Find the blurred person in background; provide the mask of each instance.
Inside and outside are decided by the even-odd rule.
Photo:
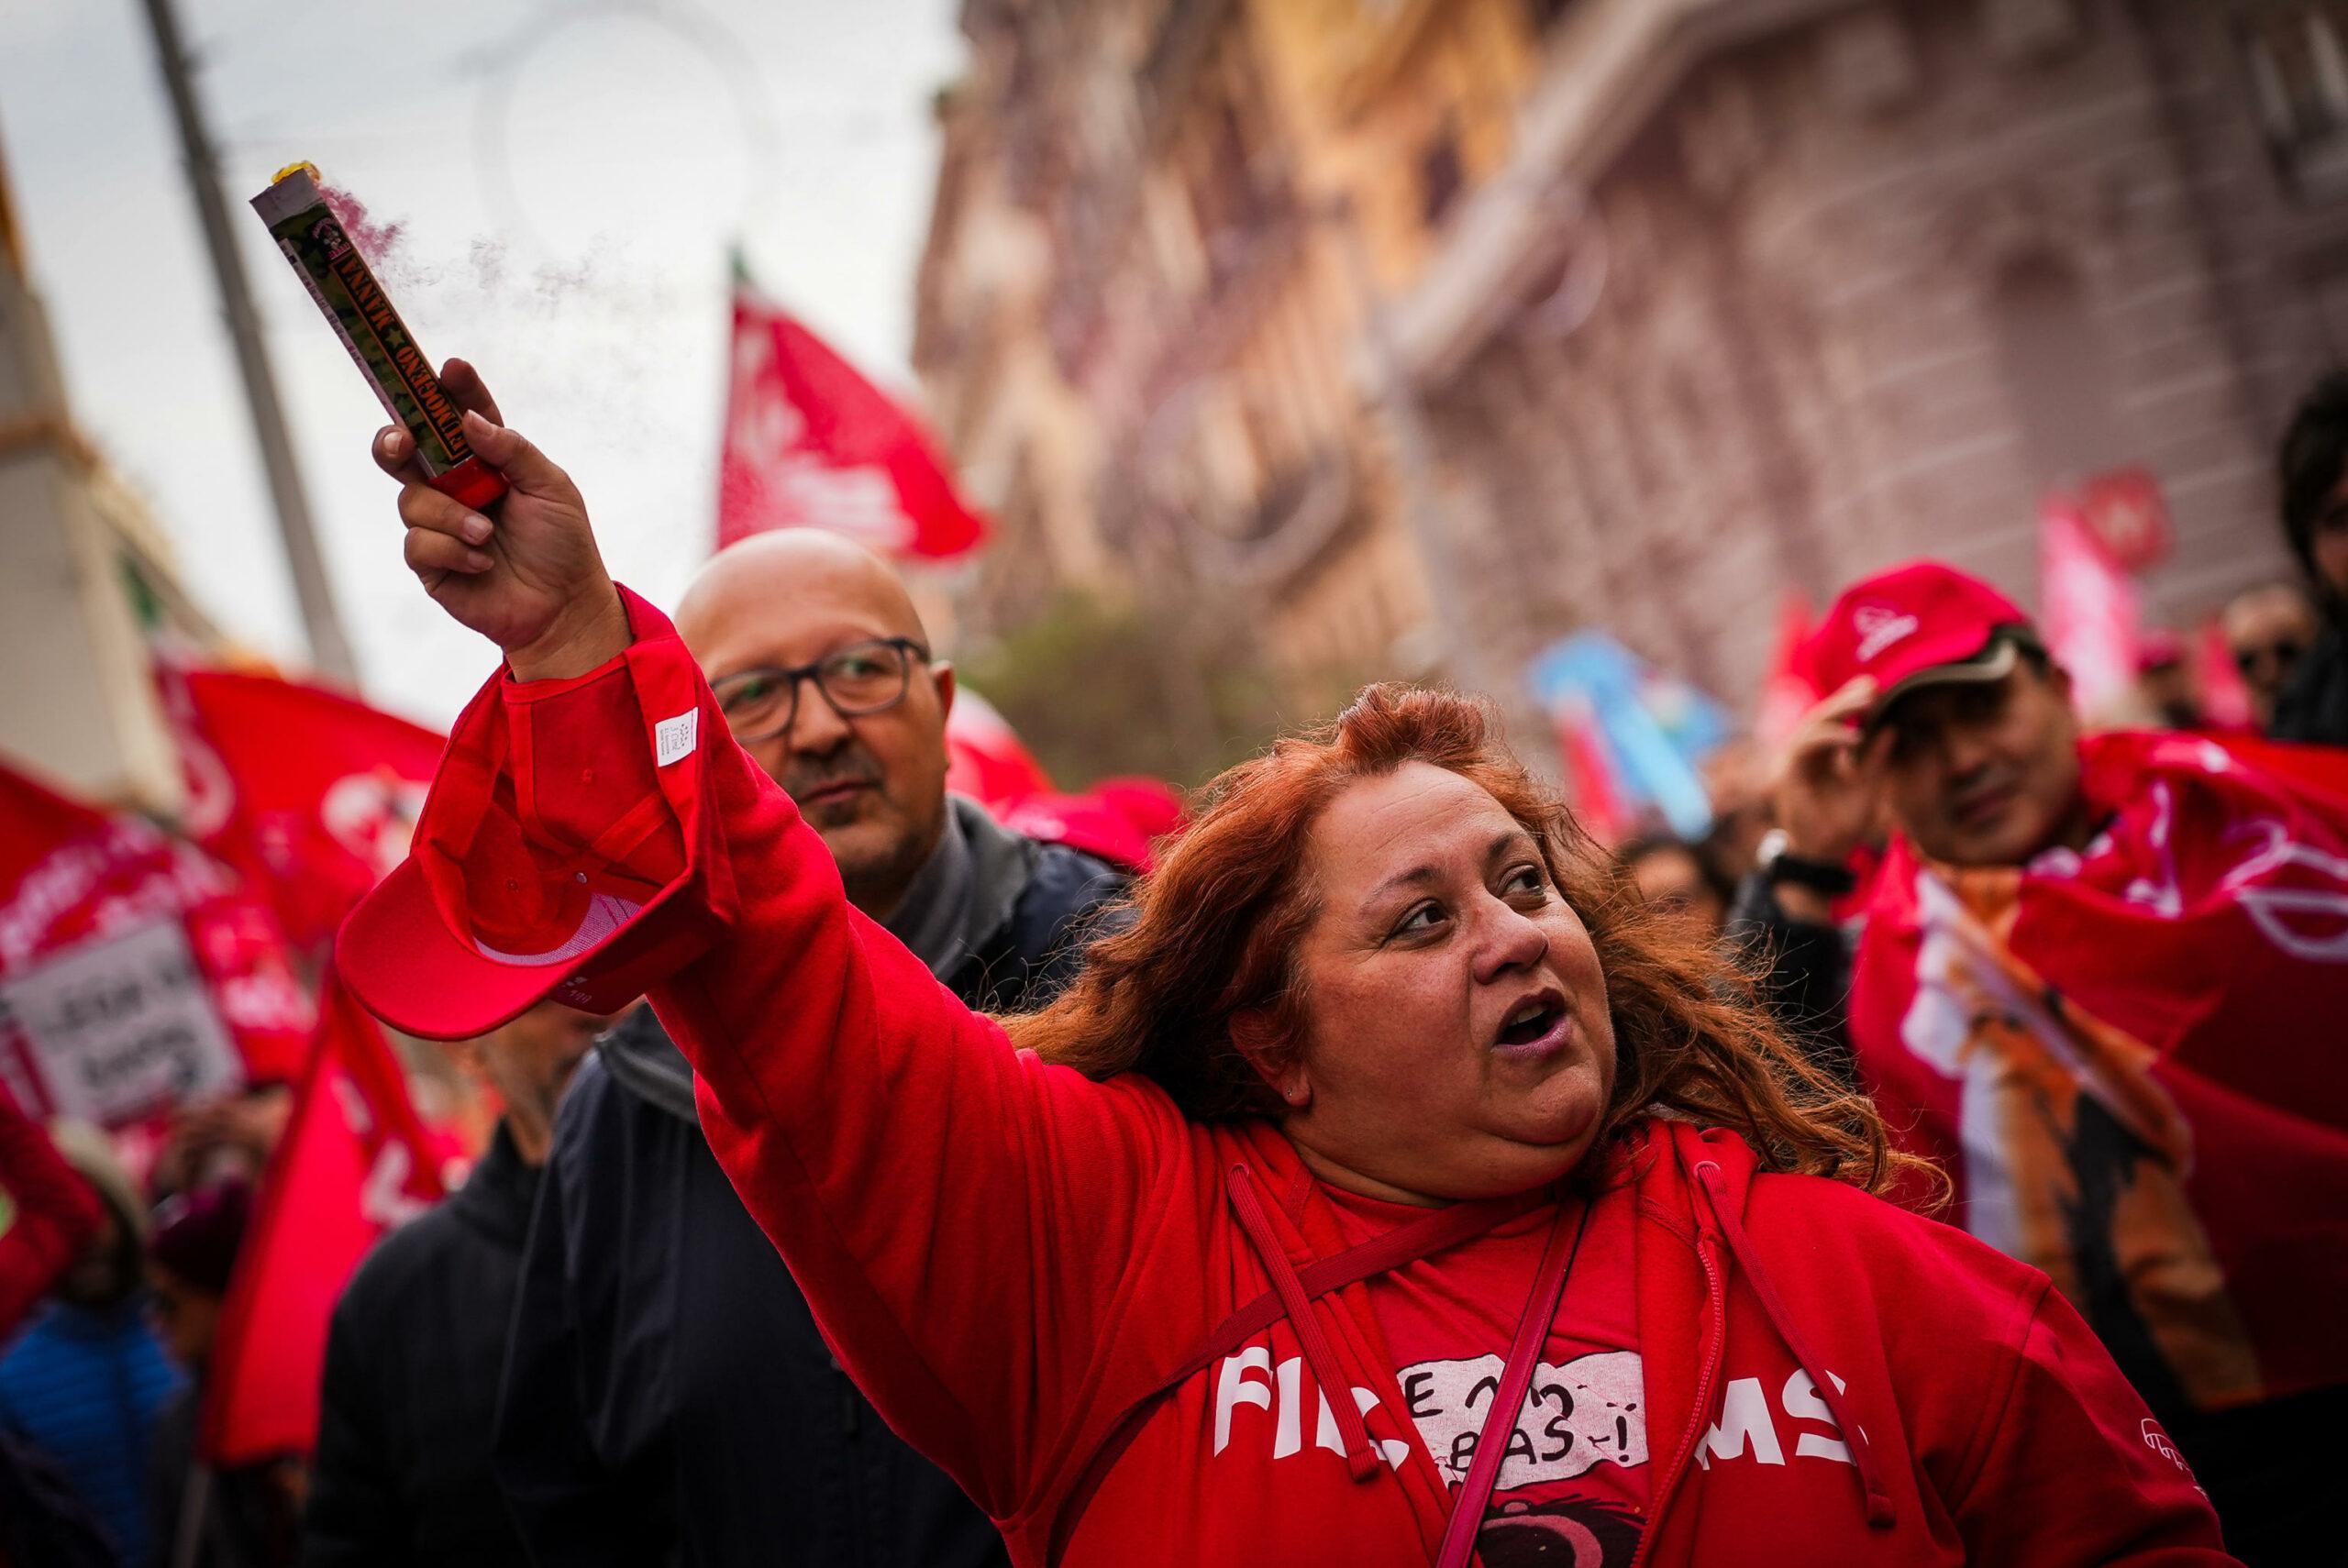
[[[2260,733],[2273,736],[2279,700],[2320,635],[2319,612],[2304,589],[2294,583],[2271,583],[2246,591],[2229,602],[2221,613],[2221,627],[2230,655],[2248,689],[2254,722]]]
[[[1724,925],[1733,888],[1712,868],[1700,846],[1668,834],[1634,837],[1615,847],[1614,864],[1650,907],[1684,916],[1707,938],[1717,937]]]
[[[146,1315],[146,1206],[102,1133],[88,1126],[64,1124],[52,1133],[60,1154],[101,1200],[99,1224],[0,1363],[0,1429],[51,1466],[104,1529],[122,1564],[141,1568],[152,1549],[147,1512],[149,1467],[162,1411],[183,1384]]]
[[[446,1047],[468,1077],[496,1096],[504,1108],[486,1154],[455,1194],[382,1240],[354,1275],[333,1312],[326,1360],[320,1425],[302,1548],[304,1564],[502,1565],[525,1561],[525,1549],[498,1490],[491,1465],[498,1394],[526,1233],[561,1095],[607,1020],[547,1001],[488,1035]]]
[[[1700,770],[1714,818],[1700,845],[1709,867],[1733,889],[1755,867],[1760,845],[1772,826],[1771,770],[1762,745],[1751,736],[1736,736],[1724,743],[1705,758]]]
[[[232,1177],[258,1186],[271,1154],[291,1118],[293,1093],[284,1083],[247,1084],[201,1103],[183,1107],[172,1115],[168,1133],[148,1175],[148,1191],[159,1198]]]
[[[2196,680],[2183,639],[2172,630],[2153,627],[2142,635],[2137,656],[2134,696],[2148,724],[2154,727],[2187,731],[2202,729],[2205,723]]]
[[[2309,579],[2320,613],[2320,627],[2277,700],[2269,737],[2279,740],[2348,745],[2348,371],[2335,370],[2322,377],[2301,402],[2281,444],[2279,465],[2282,523],[2288,546]]]
[[[91,1185],[74,1173],[40,1125],[0,1085],[0,1345],[100,1231],[107,1215]],[[99,1568],[116,1560],[105,1532],[53,1464],[0,1428],[0,1568]]]
[[[603,1040],[563,1108],[528,1247],[499,1425],[497,1474],[540,1568],[673,1561],[718,1568],[774,1562],[979,1565],[1004,1560],[1000,1535],[957,1485],[889,1429],[830,1353],[800,1291],[712,1154],[698,1121],[688,1062],[647,1007]],[[1039,1004],[1064,985],[1079,957],[1072,932],[1124,878],[1098,858],[1004,830],[974,802],[947,794],[945,723],[955,688],[895,571],[863,547],[830,533],[803,529],[759,535],[720,552],[685,591],[676,621],[746,749],[792,796],[834,856],[849,899],[909,945],[936,978],[974,1005],[1012,1010]]]
[[[253,1187],[242,1176],[229,1176],[166,1199],[157,1209],[148,1255],[153,1287],[151,1311],[172,1357],[192,1377],[167,1407],[158,1429],[149,1485],[153,1568],[289,1568],[294,1562],[304,1481],[299,1457],[287,1455],[216,1470],[199,1462],[196,1441],[207,1374],[220,1316],[250,1219]]]
[[[1958,1220],[1984,1239],[2045,1270],[2088,1318],[2188,1459],[2219,1509],[2231,1549],[2250,1563],[2303,1563],[2335,1528],[2323,1499],[2348,1456],[2348,1343],[2338,1331],[2337,1302],[2348,1297],[2348,1074],[2333,1043],[2348,1007],[2348,827],[2320,796],[2245,766],[2201,736],[2129,732],[2082,737],[2068,683],[2022,613],[1987,584],[1933,562],[1880,573],[1844,592],[1816,634],[1817,668],[1837,685],[1799,728],[1777,794],[1783,837],[1739,895],[1738,921],[1776,956],[1780,993],[1803,999],[1803,1026],[1844,1036],[1888,1123],[1959,1179]],[[1834,925],[1832,900],[1848,890],[1847,858],[1887,807],[1898,830],[1856,932]]]

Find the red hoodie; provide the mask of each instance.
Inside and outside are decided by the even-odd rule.
[[[1389,1346],[1401,1275],[1438,1284],[1558,1208],[1550,1196],[1427,1211],[1382,1247],[1358,1204],[1343,1212],[1270,1123],[1194,1124],[1138,1075],[1099,1083],[1013,1050],[996,1023],[970,1013],[898,944],[847,903],[826,846],[726,734],[703,688],[702,799],[723,844],[694,886],[733,922],[716,947],[652,991],[655,1007],[700,1074],[700,1110],[713,1149],[798,1279],[836,1353],[895,1429],[955,1477],[998,1523],[1021,1564],[1423,1563],[1436,1560],[1455,1488],[1423,1442],[1427,1386]],[[1600,1162],[1586,1234],[1617,1239],[1584,1267],[1626,1281],[1643,1379],[1642,1529],[1628,1540],[1540,1480],[1545,1387],[1518,1425],[1532,1452],[1503,1468],[1479,1540],[1482,1562],[1602,1565],[2223,1563],[2215,1519],[2164,1436],[2048,1279],[1957,1232],[1832,1182],[1764,1173],[1734,1135],[1650,1120]],[[492,682],[462,723],[501,701],[517,732],[515,783],[550,853],[572,856],[657,790],[630,668],[621,661],[570,682]],[[688,657],[652,611],[632,601],[640,659]]]

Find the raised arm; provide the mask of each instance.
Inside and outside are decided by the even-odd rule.
[[[604,574],[576,489],[534,447],[482,416],[477,379],[452,365],[450,390],[472,404],[468,439],[515,487],[494,525],[403,472],[409,561],[444,608],[506,649],[508,670],[460,724],[503,722],[513,738],[504,766],[534,852],[566,867],[655,801],[669,818],[622,866],[647,886],[687,878],[662,915],[684,912],[714,936],[690,966],[651,982],[654,1006],[697,1070],[704,1130],[749,1209],[783,1253],[836,1349],[885,1417],[999,1518],[1013,1513],[1047,1478],[1022,1473],[1071,1423],[1113,1298],[1163,1216],[1190,1209],[1151,1196],[1191,1177],[1185,1124],[1163,1096],[1137,1082],[1098,1085],[1013,1052],[996,1025],[972,1014],[893,939],[847,904],[828,851],[781,790],[735,745],[691,657],[656,610],[620,595]],[[690,741],[655,746],[652,737],[686,707],[699,714]],[[396,473],[408,454],[389,431],[378,440],[378,459]],[[517,862],[515,877],[548,874]]]

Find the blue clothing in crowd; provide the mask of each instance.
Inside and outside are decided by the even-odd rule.
[[[54,1303],[0,1357],[0,1426],[47,1457],[71,1484],[78,1496],[112,1534],[124,1563],[138,1568],[149,1561],[150,1536],[148,1518],[150,1458],[160,1413],[183,1382],[144,1317],[141,1301],[134,1300],[103,1311]]]

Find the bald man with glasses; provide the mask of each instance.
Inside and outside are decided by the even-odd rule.
[[[831,1359],[794,1285],[702,1141],[684,1060],[646,1008],[601,1042],[563,1105],[528,1246],[498,1417],[498,1475],[538,1568],[587,1564],[992,1564],[1007,1561],[991,1526],[950,1482],[893,1436]],[[996,1011],[1040,1005],[1072,975],[1082,920],[1123,886],[1121,875],[1095,858],[1007,832],[972,801],[947,795],[945,725],[956,688],[893,569],[847,538],[811,529],[759,535],[723,551],[692,580],[673,617],[739,744],[785,790],[834,854],[849,901],[889,929],[968,1003]]]

